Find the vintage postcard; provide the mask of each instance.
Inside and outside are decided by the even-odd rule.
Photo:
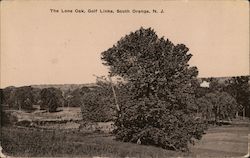
[[[1,7],[0,98],[1,111],[0,142],[0,157],[160,157],[249,157],[250,78],[249,31],[249,1],[194,1],[190,0],[178,1],[138,1],[128,0],[124,1],[46,0],[1,0]]]

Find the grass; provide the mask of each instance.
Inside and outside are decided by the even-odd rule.
[[[129,156],[130,157],[165,157],[185,155],[187,154],[185,153],[165,150],[160,148],[149,146],[140,145],[115,141],[112,136],[106,134],[90,133],[85,133],[76,131],[68,130],[42,131],[34,129],[35,130],[28,130],[23,128],[9,127],[2,127],[2,145],[4,149],[4,153],[8,153],[5,155],[15,156],[30,157],[35,156],[42,157],[65,156],[67,157],[72,156],[76,157],[77,156],[85,157],[94,156],[123,157]]]
[[[5,155],[15,156],[30,157],[34,156],[43,157],[63,156],[67,157],[71,156],[78,157],[76,156],[87,157],[99,156],[114,157],[127,157],[125,156],[134,157],[175,157],[179,156],[198,157],[239,157],[245,155],[247,152],[248,141],[247,136],[249,132],[249,129],[247,125],[230,125],[218,127],[211,127],[203,137],[202,141],[197,141],[195,146],[190,146],[191,152],[187,153],[165,150],[157,147],[140,145],[115,141],[112,135],[107,134],[93,133],[81,132],[73,130],[42,130],[12,127],[2,127],[2,145],[4,149],[4,153],[8,153]]]
[[[79,156],[84,157],[102,156],[113,157],[164,157],[190,156],[193,157],[238,157],[246,155],[248,146],[249,120],[237,120],[234,124],[221,126],[211,126],[201,140],[196,142],[196,146],[190,146],[190,152],[186,153],[171,151],[149,146],[140,145],[115,141],[113,136],[107,134],[91,133],[88,131],[79,131],[75,129],[70,129],[62,128],[61,126],[71,127],[73,122],[68,122],[65,124],[60,123],[57,124],[53,123],[45,126],[48,128],[50,126],[58,130],[42,130],[16,127],[14,126],[2,127],[1,132],[1,139],[4,153],[11,156],[34,157],[52,157],[56,156],[75,157]],[[20,120],[41,121],[45,122],[47,121],[51,122],[59,120],[62,121],[69,121],[73,119],[77,120],[80,119],[80,108],[66,108],[66,110],[55,113],[46,113],[39,111],[35,111],[31,113],[27,113],[18,111],[12,111]],[[106,127],[108,123],[100,123],[99,126]]]
[[[192,155],[196,157],[241,157],[247,154],[248,150],[248,143],[249,126],[246,124],[232,124],[234,125],[230,125],[218,127],[211,127],[203,137],[201,141],[197,142],[196,145],[191,147]]]

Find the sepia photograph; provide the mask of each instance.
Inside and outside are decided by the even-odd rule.
[[[141,1],[129,0],[122,1],[52,0],[1,0],[1,25],[0,78],[0,158],[23,157],[45,157],[144,158],[191,157],[200,158],[210,157],[221,158],[228,157],[236,158],[250,157],[250,63],[249,40],[249,2],[232,0],[210,1],[206,0],[202,1],[188,0],[184,1],[172,0]]]

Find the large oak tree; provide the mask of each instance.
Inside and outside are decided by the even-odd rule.
[[[120,108],[115,122],[116,128],[115,132],[116,139],[128,142],[138,142],[142,144],[148,144],[162,147],[166,149],[183,150],[188,150],[188,142],[193,142],[193,138],[200,139],[203,132],[203,126],[200,120],[195,119],[195,114],[197,107],[195,103],[194,89],[191,82],[196,79],[198,72],[197,67],[190,67],[188,63],[192,56],[188,51],[190,50],[183,44],[174,44],[167,39],[159,38],[153,29],[149,28],[148,29],[140,28],[140,29],[127,35],[119,40],[115,45],[102,53],[102,59],[105,65],[109,67],[111,76],[119,76],[123,78],[124,82],[120,83],[118,95]]]

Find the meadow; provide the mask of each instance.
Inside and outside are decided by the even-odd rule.
[[[11,126],[6,126],[1,129],[2,133],[1,132],[3,150],[6,155],[22,157],[52,157],[56,156],[58,157],[63,156],[67,157],[71,156],[78,157],[76,156],[87,157],[99,156],[108,157],[156,157],[154,158],[163,157],[204,157],[237,157],[245,155],[247,153],[249,128],[248,127],[248,123],[241,124],[237,123],[229,125],[210,127],[206,132],[206,133],[201,140],[196,142],[194,146],[190,145],[190,152],[177,152],[155,147],[121,142],[114,140],[114,137],[110,134],[100,132],[84,132],[76,130],[45,130],[30,128]]]

